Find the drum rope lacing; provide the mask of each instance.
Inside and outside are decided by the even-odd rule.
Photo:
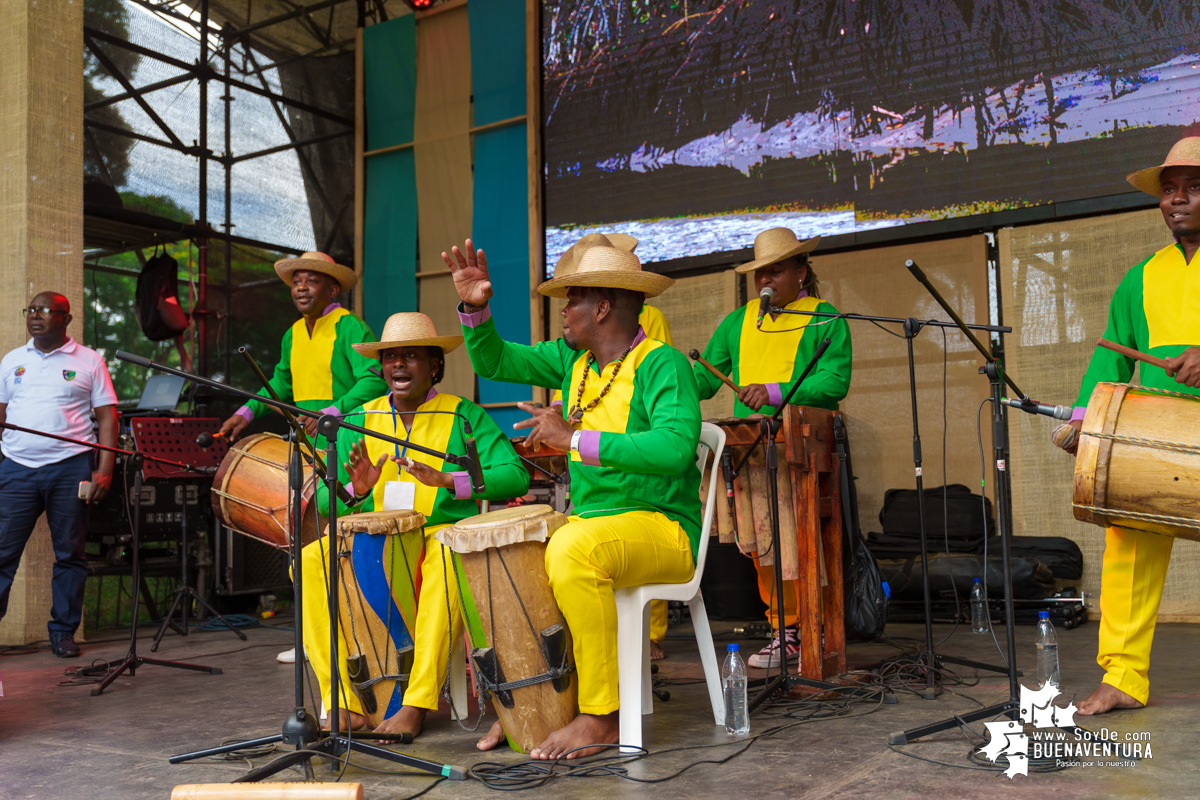
[[[1083,431],[1080,436],[1083,436],[1146,447],[1190,454],[1200,454],[1200,446],[1181,443],[1104,433]]]
[[[1073,503],[1074,508],[1093,512],[1120,519],[1133,519],[1141,521],[1156,522],[1167,524],[1172,524],[1200,530],[1200,520],[1166,515],[1160,515],[1140,512],[1119,510]]]
[[[448,637],[446,680],[443,682],[442,693],[450,708],[452,717],[462,729],[471,732],[478,731],[486,712],[486,705],[482,701],[487,688],[480,679],[479,670],[473,670],[476,686],[476,696],[482,700],[478,704],[479,714],[473,727],[467,728],[455,707],[452,694],[449,687],[453,658],[454,637]],[[460,602],[460,614],[464,622],[464,628],[474,650],[475,643],[470,631],[470,625],[466,618],[466,605],[463,597],[462,586],[458,571],[458,565],[451,551],[451,564]],[[450,607],[450,591],[448,584],[445,586],[448,623],[452,622],[452,611]],[[448,548],[442,545],[441,550],[444,579],[446,574],[446,553]],[[453,630],[453,625],[449,624],[449,629]]]

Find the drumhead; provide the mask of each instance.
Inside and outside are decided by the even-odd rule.
[[[544,542],[557,530],[567,523],[567,516],[544,504],[511,507],[473,516],[441,529],[434,536],[455,552],[463,553],[478,552],[493,547],[500,547],[520,542],[533,541]]]
[[[419,529],[427,523],[425,515],[414,510],[393,510],[368,512],[344,516],[337,519],[340,533],[397,534]]]

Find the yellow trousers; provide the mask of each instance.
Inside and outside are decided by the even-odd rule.
[[[777,609],[779,603],[775,597],[775,581],[774,566],[763,566],[755,562],[761,599],[768,606],[767,617],[773,629],[778,629],[779,625]],[[783,627],[792,628],[798,628],[798,610],[800,605],[798,580],[784,580],[783,602],[784,620]]]
[[[650,611],[651,609],[649,630],[650,640],[657,642],[662,642],[666,635],[668,626],[668,605],[667,601],[659,600],[653,600],[650,604]]]
[[[612,516],[584,518],[574,516],[550,538],[546,550],[545,563],[551,587],[573,638],[573,652],[579,684],[579,706],[582,713],[604,715],[619,709],[616,589],[652,583],[678,583],[690,580],[694,572],[694,560],[689,539],[680,525],[659,512],[632,511]]]
[[[421,564],[421,585],[414,631],[414,660],[407,689],[403,697],[403,705],[437,710],[440,691],[446,680],[450,642],[462,636],[462,620],[459,594],[455,583],[450,551],[432,537],[444,525],[425,528],[424,555]],[[326,709],[331,708],[330,624],[326,575],[328,571],[327,536],[302,549],[303,634],[306,655],[320,683],[322,701]],[[347,651],[344,625],[339,622],[339,707],[362,714],[361,704],[350,687],[346,666]]]
[[[1125,692],[1143,704],[1147,703],[1149,691],[1148,673],[1151,647],[1174,537],[1114,526],[1107,529],[1101,581],[1099,646],[1097,662],[1105,671],[1104,682]]]

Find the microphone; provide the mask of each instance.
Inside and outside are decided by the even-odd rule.
[[[485,490],[485,485],[475,439],[469,432],[464,441],[464,445],[470,462],[466,466],[470,477],[472,490],[473,494],[482,494]]]
[[[1001,403],[1010,407],[1019,409],[1031,414],[1037,414],[1051,417],[1060,420],[1070,420],[1074,409],[1070,406],[1039,404],[1032,400],[1025,402],[1008,398],[1001,398]]]
[[[191,471],[195,473],[208,476],[216,474],[219,468],[215,466],[191,466]]]
[[[775,295],[775,291],[770,287],[765,287],[760,294],[760,305],[757,320],[757,324],[760,328],[764,317],[767,313],[771,302]]]
[[[120,350],[115,353],[116,358],[136,365],[148,368],[152,367],[152,361],[145,357]]]
[[[199,447],[206,448],[210,447],[216,439],[221,438],[227,435],[224,433],[211,434],[207,432],[201,432],[196,439],[196,443]]]

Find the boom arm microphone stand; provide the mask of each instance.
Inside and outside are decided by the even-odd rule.
[[[144,462],[148,460],[200,474],[209,474],[209,468],[199,467],[184,463],[147,455],[139,451],[129,451],[96,443],[86,442],[30,429],[7,423],[0,423],[3,428],[19,431],[127,456],[129,460],[127,464],[134,469],[132,524],[132,546],[131,631],[129,648],[124,659],[109,671],[98,685],[90,691],[91,696],[98,696],[121,675],[127,671],[133,677],[140,666],[151,665],[218,674],[222,672],[219,668],[181,662],[142,657],[137,654],[137,622],[140,609],[140,511],[143,480],[142,469]],[[244,639],[244,634],[236,631]]]
[[[281,734],[171,757],[170,764],[278,741],[296,745],[297,749],[238,778],[233,782],[255,782],[297,764],[306,764],[306,772],[311,775],[311,759],[317,757],[340,759],[352,750],[456,780],[466,780],[464,768],[434,762],[366,744],[363,739],[375,739],[411,741],[411,735],[360,733],[353,736],[332,730],[324,738],[316,739],[316,723],[303,707],[302,685],[303,655],[302,628],[302,604],[297,593],[295,623],[297,689],[296,710],[285,722]],[[334,416],[321,414],[156,363],[141,356],[117,351],[117,359],[177,376],[248,399],[253,399],[297,417],[318,418],[318,431],[328,439],[325,464],[337,465],[337,439],[339,428],[343,428],[424,453],[463,467],[470,474],[473,493],[486,491],[478,458],[443,452],[344,422]],[[340,669],[336,665],[339,649],[339,618],[337,606],[338,549],[331,545],[328,549],[330,584],[329,600],[331,655],[335,667],[331,669],[332,690],[331,727],[339,726]],[[298,587],[300,542],[298,480],[293,479],[292,550],[294,567],[292,576]],[[324,478],[330,496],[329,532],[336,537],[338,484],[336,470],[328,469]],[[292,469],[299,475],[299,453],[293,452]],[[475,449],[472,437],[468,449]]]

